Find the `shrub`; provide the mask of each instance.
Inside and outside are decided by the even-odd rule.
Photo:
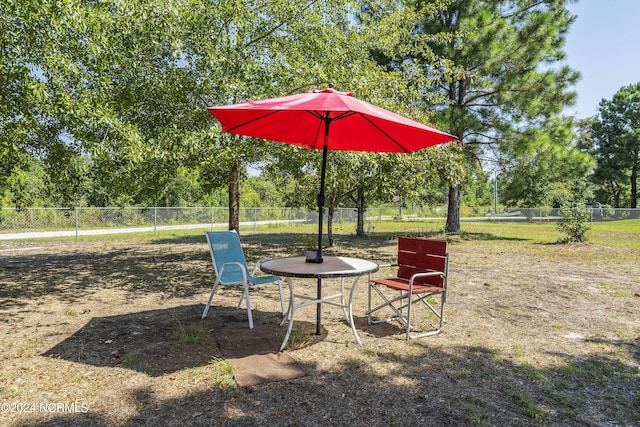
[[[590,211],[581,204],[574,203],[574,204],[560,210],[560,220],[558,224],[559,230],[565,234],[565,238],[560,240],[563,242],[575,242],[579,243],[588,241],[586,233],[590,230],[591,226],[588,222],[590,215]]]

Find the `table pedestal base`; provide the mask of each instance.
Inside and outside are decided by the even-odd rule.
[[[323,297],[321,295],[321,279],[318,279],[318,286],[319,294],[316,298],[306,295],[294,294],[292,278],[288,277],[286,279],[288,283],[290,291],[290,300],[289,309],[287,314],[281,323],[281,327],[288,321],[287,331],[282,343],[279,351],[283,351],[289,339],[293,324],[296,310],[310,305],[317,304],[317,314],[316,335],[320,335],[320,312],[321,304],[326,304],[341,307],[351,328],[357,343],[361,346],[361,341],[355,327],[352,310],[352,301],[355,289],[360,276],[356,276],[353,281],[349,295],[348,303],[344,299],[344,278],[340,278],[340,293]],[[305,300],[306,302],[295,304],[295,299]],[[339,303],[333,300],[339,298]]]

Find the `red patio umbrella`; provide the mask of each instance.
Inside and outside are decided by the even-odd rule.
[[[455,140],[454,136],[414,121],[356,98],[350,93],[339,92],[331,88],[299,94],[222,106],[211,107],[207,109],[221,123],[223,132],[261,138],[316,149],[322,149],[321,181],[318,197],[318,250],[315,262],[322,263],[322,238],[325,177],[328,150],[348,150],[353,151],[410,153],[423,148]],[[320,304],[317,304],[317,334],[320,334]],[[318,299],[321,299],[321,279],[318,279]]]
[[[337,150],[410,153],[426,147],[455,140],[456,137],[355,98],[351,93],[345,93],[329,88],[281,97],[208,108],[209,112],[221,123],[223,132],[261,138],[310,148],[323,150],[320,191],[318,197],[319,220],[318,229],[318,253],[316,262],[322,262],[322,221],[325,198],[324,191],[327,150]]]

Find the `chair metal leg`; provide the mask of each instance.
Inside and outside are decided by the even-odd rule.
[[[401,292],[401,294],[393,298],[387,298],[381,290],[374,286],[369,285],[369,308],[367,312],[369,326],[370,325],[389,322],[395,320],[399,321],[406,331],[406,339],[409,340],[434,335],[440,333],[443,325],[446,321],[444,318],[444,307],[446,300],[446,293],[441,293],[442,299],[439,310],[428,302],[426,298],[435,294],[431,293],[418,296],[418,295],[409,296],[408,293]],[[414,304],[420,301],[426,305],[433,314],[439,318],[439,325],[437,329],[424,333],[412,334],[414,328],[411,322],[411,316],[414,310]],[[385,307],[387,307],[394,312],[396,316],[378,320],[373,320],[371,314]],[[371,287],[377,292],[384,302],[371,309]],[[402,313],[406,307],[407,313],[406,316]]]
[[[254,328],[254,324],[253,322],[251,305],[249,293],[249,283],[245,281],[244,286],[244,295],[246,299],[247,309],[248,318],[249,324],[249,329],[253,329]]]
[[[446,292],[441,294],[440,310],[439,312],[430,304],[424,299],[434,294],[423,295],[420,299],[439,319],[439,324],[437,328],[428,332],[424,333],[420,333],[412,335],[409,335],[407,339],[415,339],[435,335],[440,333],[442,329],[444,323],[446,323],[444,316],[444,307],[446,300]]]
[[[214,295],[218,285],[220,283],[218,279],[216,277],[216,281],[215,281],[211,292],[201,318],[204,319],[207,315]]]
[[[410,335],[412,327],[411,326],[412,305],[413,301],[413,296],[411,293],[407,293],[408,299],[407,310],[406,341],[410,340]]]
[[[390,299],[386,297],[386,296],[381,290],[374,286],[370,286],[370,289],[373,288],[384,302],[373,309],[369,306],[369,310],[367,311],[368,321],[368,325],[391,322],[392,321],[397,320],[406,325],[408,322],[404,315],[400,312],[407,306],[403,303],[401,306],[397,307],[393,304],[397,301],[406,299],[405,294],[401,292],[398,296]],[[389,307],[397,315],[394,317],[389,317],[385,319],[377,320],[373,320],[371,314],[385,307]]]
[[[236,307],[236,308],[238,311],[241,307],[243,300],[244,302],[245,295],[245,291],[243,287],[243,293],[242,293],[239,301]]]

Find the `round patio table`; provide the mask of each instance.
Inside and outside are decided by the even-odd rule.
[[[281,324],[289,320],[288,328],[279,351],[282,351],[288,341],[294,320],[295,310],[308,305],[317,304],[316,334],[320,335],[321,315],[321,303],[342,307],[358,344],[362,344],[353,323],[352,304],[353,296],[359,277],[376,272],[379,268],[378,264],[364,259],[332,256],[325,256],[322,263],[308,263],[304,256],[291,257],[271,259],[261,263],[260,268],[263,272],[284,277],[289,282],[290,296],[289,312]],[[293,278],[317,278],[317,297],[307,295],[295,294]],[[340,293],[322,297],[322,279],[340,278]],[[348,302],[344,301],[344,281],[345,277],[354,277],[350,290]],[[307,301],[299,304],[295,303],[295,298]],[[339,302],[333,300],[339,297]]]

